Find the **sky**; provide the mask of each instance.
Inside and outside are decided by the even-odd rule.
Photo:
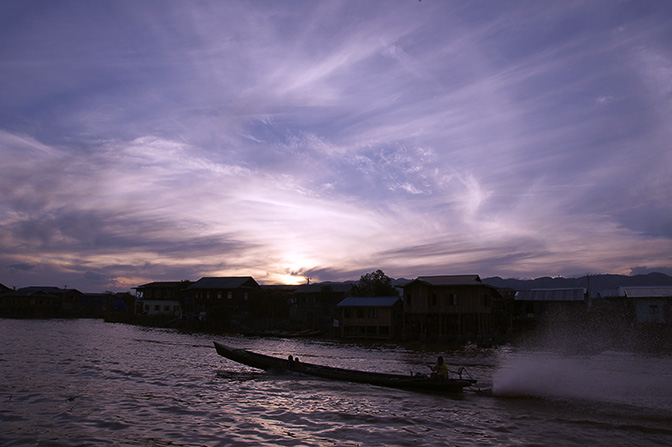
[[[253,276],[261,285],[353,280],[379,268],[392,278],[461,274],[510,278],[672,272],[672,1],[452,1],[448,0],[184,1],[60,1],[4,0],[0,7],[0,282],[9,287],[51,285],[88,291],[124,291],[152,281],[196,280],[206,276]]]

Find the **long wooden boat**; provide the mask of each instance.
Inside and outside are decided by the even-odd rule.
[[[218,354],[230,360],[252,367],[264,370],[292,371],[311,376],[329,379],[361,383],[394,388],[429,392],[456,393],[462,392],[464,388],[473,386],[478,382],[470,378],[462,378],[460,373],[458,378],[441,379],[419,375],[392,374],[346,369],[293,361],[257,353],[243,349],[236,349],[214,342],[215,347]]]

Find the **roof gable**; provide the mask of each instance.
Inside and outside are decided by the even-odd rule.
[[[432,286],[453,286],[476,285],[482,286],[485,285],[480,279],[479,275],[443,275],[441,276],[421,276],[403,286],[403,287],[407,287],[417,282]]]
[[[54,286],[26,286],[28,287],[23,287],[18,290],[27,291],[59,291],[63,290],[58,287]]]
[[[51,294],[59,296],[67,295],[80,294],[82,293],[78,290],[73,288],[66,288],[68,287],[61,288],[54,286],[26,286],[28,287],[23,287],[17,290],[25,295],[33,294],[38,292],[43,293]]]
[[[36,289],[22,288],[20,289],[11,291],[6,293],[5,296],[18,297],[33,297],[56,298],[61,298],[55,294],[43,289],[38,288]]]
[[[250,276],[244,277],[204,277],[189,286],[186,290],[205,289],[227,289],[250,288],[258,288],[260,287],[256,281]]]

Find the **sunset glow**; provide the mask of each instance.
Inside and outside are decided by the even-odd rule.
[[[11,26],[0,27],[0,152],[3,168],[0,208],[0,282],[8,286],[64,284],[87,291],[126,290],[145,282],[248,275],[265,284],[352,280],[379,268],[392,277],[466,273],[507,277],[617,273],[672,272],[672,80],[671,4],[664,2],[471,2],[423,1],[208,2],[2,2],[0,13]]]

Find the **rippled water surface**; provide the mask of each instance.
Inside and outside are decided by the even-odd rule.
[[[463,365],[485,386],[493,386],[493,397],[469,393],[455,396],[432,395],[303,377],[262,372],[229,361],[217,355],[211,342],[215,341],[284,357],[290,353],[310,362],[389,372],[426,372],[438,353],[384,345],[359,345],[327,341],[267,339],[186,334],[170,330],[150,329],[93,320],[0,320],[0,446],[27,445],[62,446],[111,445],[156,446],[235,446],[282,445],[405,446],[446,445],[462,446],[517,445],[609,446],[620,445],[672,445],[672,359],[668,356],[644,356],[615,352],[578,356],[504,349],[441,352],[450,364]]]

